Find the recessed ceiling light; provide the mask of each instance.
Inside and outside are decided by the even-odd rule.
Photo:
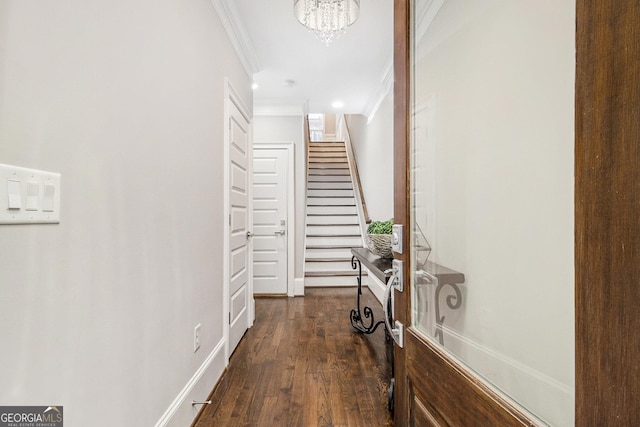
[[[344,107],[344,103],[341,101],[335,101],[332,103],[332,107],[335,108],[340,108]]]
[[[258,88],[258,84],[257,83],[253,83],[251,87],[252,87],[253,90],[256,90]]]

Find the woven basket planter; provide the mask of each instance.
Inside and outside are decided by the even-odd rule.
[[[382,258],[393,258],[392,245],[392,235],[388,234],[365,234],[365,242],[368,249],[374,254]]]

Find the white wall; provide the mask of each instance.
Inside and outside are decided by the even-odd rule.
[[[574,131],[575,1],[542,0],[534,2],[447,0],[435,19],[417,55],[420,60],[416,78],[418,158],[417,219],[432,245],[431,260],[466,274],[463,307],[456,311],[444,310],[446,331],[445,346],[501,389],[555,427],[573,425],[574,375],[574,202]]]
[[[306,150],[304,136],[304,117],[300,115],[277,116],[273,115],[256,115],[254,119],[254,145],[262,143],[294,142],[295,169],[294,173],[295,181],[294,185],[295,199],[295,267],[294,272],[296,284],[296,293],[303,293],[304,270],[304,249],[306,202],[305,190],[306,182]]]
[[[4,405],[63,405],[68,426],[149,426],[157,422],[191,380],[194,387],[172,421],[172,425],[188,425],[194,414],[189,401],[205,398],[215,384],[225,359],[217,351],[223,337],[222,301],[223,151],[224,78],[228,77],[247,105],[252,106],[250,82],[229,42],[209,0],[59,0],[55,1],[7,0],[0,2],[0,163],[62,173],[61,224],[0,226],[0,368],[0,401]],[[199,352],[193,353],[193,327],[202,323],[202,340]],[[197,371],[206,373],[198,383]]]
[[[394,181],[393,168],[393,95],[392,90],[384,99],[370,123],[367,123],[367,117],[360,115],[349,115],[345,117],[350,134],[355,155],[369,217],[373,220],[387,220],[393,217],[393,185]]]

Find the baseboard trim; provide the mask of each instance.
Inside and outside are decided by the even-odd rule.
[[[386,285],[380,281],[377,277],[372,274],[369,274],[366,276],[363,275],[362,281],[363,279],[363,285],[366,285],[374,296],[375,296],[379,303],[382,305]]]
[[[154,427],[162,427],[171,426],[182,427],[186,425],[190,425],[198,414],[200,407],[195,407],[190,403],[194,400],[205,400],[222,375],[226,366],[226,362],[224,352],[224,338],[215,347],[192,377],[183,388],[165,412],[156,423]]]
[[[294,296],[304,296],[304,292],[305,288],[304,278],[295,278],[294,283]]]

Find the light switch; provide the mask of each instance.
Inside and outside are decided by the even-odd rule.
[[[20,210],[22,207],[22,200],[21,196],[20,187],[21,182],[17,180],[8,180],[7,194],[8,196],[8,209],[13,210]]]
[[[44,184],[43,206],[42,210],[45,212],[54,212],[55,190],[55,185]]]
[[[39,204],[39,191],[40,185],[36,182],[27,182],[27,186],[25,206],[25,210],[30,211],[37,211]]]
[[[60,223],[61,174],[57,173],[3,164],[0,164],[0,225],[29,224],[56,224]]]

